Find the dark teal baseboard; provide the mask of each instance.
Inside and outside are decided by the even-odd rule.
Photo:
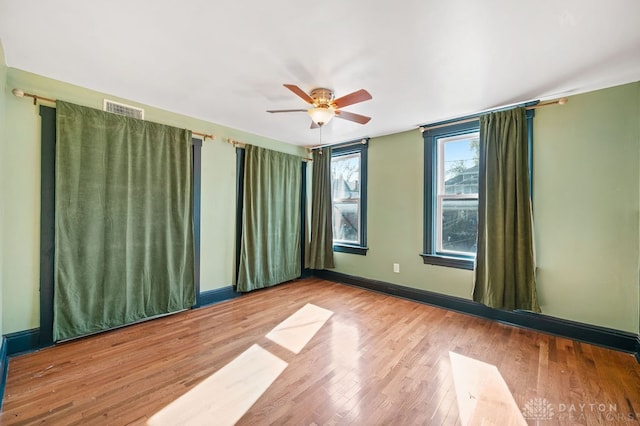
[[[609,348],[628,353],[635,354],[636,358],[640,363],[640,335],[613,329],[572,321],[526,311],[507,311],[490,308],[482,304],[466,299],[365,278],[358,277],[327,270],[319,270],[314,273],[318,278],[359,287],[428,304],[459,312],[534,330]]]
[[[484,305],[469,300],[447,295],[349,275],[326,270],[313,270],[314,276],[320,278],[363,288],[432,305],[459,312],[555,335],[634,354],[640,364],[640,335],[621,331],[524,311],[504,311],[490,308]],[[8,334],[3,337],[0,349],[0,406],[8,368],[7,357],[39,349],[40,332],[38,328]],[[199,293],[197,308],[240,297],[242,293],[236,293],[231,285],[222,288]]]
[[[228,300],[233,299],[242,295],[241,293],[237,293],[232,286],[228,286],[222,288],[201,292],[198,297],[197,300],[198,303],[196,307],[200,307],[217,303]]]
[[[5,336],[7,343],[7,355],[10,356],[32,351],[40,348],[40,330],[37,328],[28,330],[6,334]]]
[[[5,347],[7,356],[13,356],[19,354],[33,351],[42,348],[40,341],[40,328],[33,328],[35,329],[26,330],[5,335],[6,342]],[[226,287],[209,291],[201,292],[197,299],[198,304],[194,308],[208,305],[235,298],[242,295],[235,292],[232,286]]]
[[[2,409],[2,405],[4,393],[8,372],[8,365],[7,346],[6,339],[3,335],[0,339],[0,410]]]
[[[40,330],[36,328],[7,334],[1,337],[0,354],[0,409],[1,411],[8,372],[9,357],[23,353],[30,352],[41,349],[40,342]]]
[[[6,352],[7,356],[12,356],[40,349],[42,349],[40,342],[40,330],[36,328],[34,329],[26,330],[5,335],[6,341]],[[198,304],[194,308],[205,306],[231,299],[241,296],[241,294],[235,292],[232,286],[226,287],[209,291],[201,292],[197,299]]]

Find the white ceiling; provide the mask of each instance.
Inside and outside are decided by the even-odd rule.
[[[218,0],[114,0],[97,2],[77,0],[0,0],[0,35],[8,66],[286,142],[306,146],[319,144],[319,129],[309,130],[310,119],[305,113],[267,114],[266,109],[306,108],[306,104],[281,84],[296,84],[306,91],[318,86],[333,89],[338,97],[365,87],[374,99],[343,109],[373,117],[365,126],[336,118],[322,129],[322,143],[332,143],[399,132],[424,124],[532,99],[546,99],[640,80],[640,0],[542,0],[525,2],[516,0],[411,0],[395,1],[335,0],[313,1],[276,0],[266,1]]]

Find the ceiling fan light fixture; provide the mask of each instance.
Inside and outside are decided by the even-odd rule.
[[[321,126],[326,124],[335,116],[335,112],[333,108],[325,107],[316,107],[308,110],[307,112],[311,118],[317,125]]]
[[[347,94],[335,100],[333,90],[322,88],[315,88],[308,94],[298,86],[290,84],[283,85],[312,107],[311,109],[294,109],[266,110],[270,113],[307,112],[312,120],[311,129],[325,125],[335,116],[341,119],[361,124],[367,124],[371,118],[366,116],[341,110],[343,107],[366,101],[372,99],[371,94],[363,89]]]

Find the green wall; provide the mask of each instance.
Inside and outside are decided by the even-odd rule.
[[[542,108],[536,112],[534,160],[534,210],[536,227],[539,293],[543,311],[551,315],[638,333],[639,323],[639,239],[640,145],[640,83],[634,83],[571,97],[567,105]]]
[[[3,227],[4,195],[5,191],[4,186],[4,175],[3,158],[5,158],[4,147],[7,140],[5,133],[5,100],[6,96],[5,91],[7,70],[2,43],[0,42],[0,337],[3,333],[3,317],[2,313],[3,297],[3,284],[4,270],[3,266],[4,262],[3,249]]]
[[[534,124],[534,218],[536,222],[539,297],[544,314],[636,333],[640,327],[640,229],[639,225],[640,187],[640,82],[570,97],[568,104],[537,109]],[[224,141],[226,137],[303,156],[304,149],[93,91],[6,67],[0,47],[0,242],[0,305],[2,309],[0,328],[3,334],[39,327],[39,270],[40,122],[37,108],[30,100],[13,97],[10,91],[15,87],[47,97],[57,98],[101,109],[103,97],[145,108],[145,119],[217,135],[217,140],[203,142],[201,289],[205,291],[230,285],[233,281],[235,208],[235,149]],[[423,140],[418,130],[370,139],[368,189],[368,242],[370,249],[366,257],[336,252],[336,271],[470,299],[474,277],[471,271],[422,264],[423,176]],[[400,274],[393,273],[393,263],[400,263]]]
[[[565,106],[550,106],[538,109],[534,121],[534,215],[537,243],[538,289],[543,313],[562,318],[637,333],[640,325],[639,240],[638,216],[640,185],[640,82],[571,97]],[[369,148],[368,181],[368,252],[366,256],[336,253],[336,271],[348,274],[470,299],[473,285],[472,271],[423,264],[420,254],[423,244],[423,139],[418,129],[403,133],[371,139]],[[393,263],[400,263],[400,274],[393,273]]]
[[[3,252],[1,257],[3,302],[2,306],[3,334],[39,327],[39,272],[40,120],[37,109],[30,98],[18,98],[11,95],[11,89],[17,88],[49,98],[60,99],[100,109],[105,98],[144,108],[147,120],[216,135],[216,140],[205,140],[202,150],[201,282],[201,290],[205,291],[231,285],[234,279],[235,223],[235,148],[224,141],[228,138],[306,157],[305,149],[144,105],[125,99],[107,95],[8,67],[3,97],[6,101],[6,122],[1,163],[4,184],[2,193],[5,207],[1,225]]]
[[[367,214],[367,242],[369,249],[366,256],[342,253],[335,253],[336,271],[348,274],[466,298],[470,295],[472,283],[472,275],[470,271],[426,265],[418,254],[422,252],[423,240],[423,139],[419,129],[383,137],[370,139],[368,151]],[[393,273],[393,263],[400,263],[400,273]]]

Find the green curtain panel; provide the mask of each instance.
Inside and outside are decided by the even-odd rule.
[[[189,308],[195,303],[191,144],[190,131],[134,119],[60,101],[57,105],[55,232],[54,340],[58,341],[134,322],[145,318]]]
[[[297,278],[301,275],[301,213],[300,209],[301,175],[301,158],[296,156],[247,145],[245,155],[244,190],[242,220],[242,232],[237,291],[242,292],[268,287]]]
[[[526,111],[522,107],[510,110],[492,113],[480,117],[480,156],[478,232],[478,241],[473,299],[490,307],[510,310],[521,309],[540,312],[536,294],[533,223],[529,185]]]
[[[331,148],[327,147],[322,149],[314,150],[313,155],[312,199],[311,214],[311,241],[307,252],[306,267],[313,269],[319,269],[334,268],[333,243],[332,212],[332,202],[331,155]]]

